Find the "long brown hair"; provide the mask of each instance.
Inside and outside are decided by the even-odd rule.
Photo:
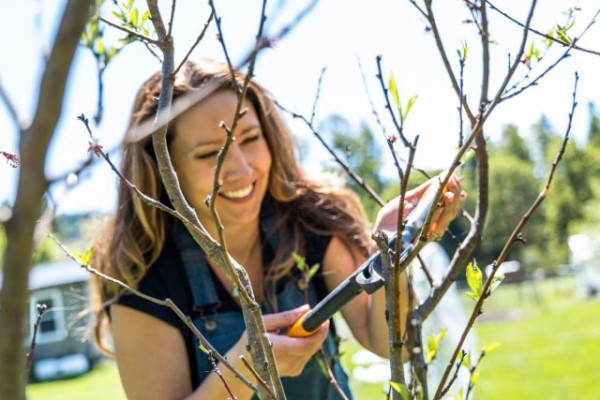
[[[319,234],[338,235],[347,246],[357,247],[366,255],[371,245],[364,211],[356,195],[327,177],[310,178],[301,168],[295,154],[295,146],[290,132],[267,91],[255,82],[250,82],[246,96],[255,108],[272,157],[268,191],[279,226],[288,226],[294,233],[294,252],[304,255],[304,245],[300,231],[306,230]],[[121,180],[118,185],[118,207],[111,221],[95,245],[94,267],[105,273],[135,288],[161,253],[172,217],[145,203]],[[156,73],[143,84],[136,96],[127,133],[122,145],[121,173],[148,196],[168,203],[158,170],[151,142],[148,138],[134,138],[135,128],[154,117],[157,109],[162,77],[161,73]],[[187,60],[174,79],[173,105],[185,95],[190,94],[208,82],[218,82],[216,90],[233,90],[235,86],[229,66],[210,60],[191,61]],[[117,286],[92,275],[92,305],[96,314],[95,339],[101,350],[110,352],[105,343],[104,333],[109,324],[105,306],[118,297],[122,290]],[[275,282],[290,271],[294,264],[291,254],[281,245],[265,277],[267,290],[274,290]],[[244,76],[237,70],[235,76],[238,85],[242,83]],[[176,133],[168,132],[168,140]]]

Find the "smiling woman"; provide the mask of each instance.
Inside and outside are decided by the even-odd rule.
[[[234,139],[225,156],[220,175],[221,185],[215,204],[222,224],[228,252],[244,267],[250,279],[254,295],[260,305],[287,399],[337,399],[342,391],[351,398],[345,372],[337,361],[339,352],[332,323],[325,321],[311,337],[293,338],[282,333],[311,306],[315,305],[344,280],[365,260],[372,248],[364,212],[355,194],[328,177],[312,178],[301,169],[295,157],[292,137],[267,92],[252,81],[242,105],[245,112],[234,129]],[[94,266],[149,295],[161,299],[170,298],[217,350],[242,372],[241,354],[248,359],[245,326],[233,283],[204,253],[181,222],[146,205],[122,181],[119,187],[119,208],[103,237],[97,241]],[[111,328],[116,358],[125,391],[129,398],[227,398],[230,393],[216,374],[209,359],[188,327],[167,309],[121,291],[109,283],[94,279],[97,317],[96,338],[104,349],[107,327]],[[226,141],[223,125],[230,126],[238,104],[235,86],[243,81],[243,75],[236,73],[234,82],[228,66],[203,59],[197,62],[187,61],[175,79],[173,108],[188,95],[212,88],[207,96],[176,117],[167,134],[168,148],[184,195],[209,233],[216,234],[216,225],[204,201],[212,193],[217,156]],[[141,88],[135,102],[129,129],[123,145],[122,174],[143,192],[168,204],[149,137],[140,136],[135,129],[155,116],[162,75],[156,73]],[[356,339],[367,349],[385,356],[388,350],[383,295],[381,291],[370,297],[363,293],[343,307],[342,314]],[[443,231],[458,209],[460,185],[453,179],[445,200],[432,225]],[[240,399],[250,399],[254,393],[223,367],[222,372],[230,390]],[[320,264],[319,272],[308,282],[299,269],[295,269],[294,255],[302,256],[308,265]],[[391,229],[384,221],[397,221],[397,201],[385,208],[376,228]],[[335,389],[322,371],[316,353],[324,355],[339,386]],[[429,186],[430,182],[406,194],[407,204],[416,203]]]
[[[182,189],[187,200],[196,211],[202,223],[212,235],[216,238],[216,226],[205,201],[212,191],[214,184],[214,175],[206,172],[215,169],[217,154],[225,142],[225,130],[220,127],[223,120],[230,127],[238,100],[234,92],[229,90],[221,90],[204,100],[176,119],[174,123],[174,132],[183,132],[173,136],[170,149],[173,165],[177,172]],[[245,99],[242,107],[247,110],[237,125],[236,139],[228,149],[221,174],[222,184],[216,204],[222,222],[229,230],[236,229],[236,237],[240,237],[238,233],[246,231],[257,221],[262,201],[267,191],[271,161],[271,156],[256,112],[249,100]]]

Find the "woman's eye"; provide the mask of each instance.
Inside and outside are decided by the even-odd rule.
[[[247,144],[255,142],[259,140],[260,136],[260,134],[255,134],[257,135],[254,135],[244,138],[244,140],[242,140],[242,144]]]
[[[216,157],[218,153],[219,152],[215,150],[215,151],[206,152],[204,153],[200,153],[196,155],[195,156],[196,159],[200,159],[200,160],[212,158]]]

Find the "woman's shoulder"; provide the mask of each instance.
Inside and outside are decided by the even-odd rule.
[[[183,313],[188,315],[191,295],[189,288],[181,258],[176,246],[172,239],[168,238],[165,241],[162,252],[158,258],[148,269],[139,282],[137,288],[141,293],[159,300],[171,299]],[[156,317],[172,325],[179,325],[180,323],[173,312],[165,306],[156,304],[132,293],[126,293],[119,298],[118,303],[146,313]]]

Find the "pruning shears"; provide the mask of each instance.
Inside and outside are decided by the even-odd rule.
[[[315,333],[319,328],[321,324],[330,318],[346,304],[362,292],[372,294],[386,284],[384,274],[380,251],[377,251],[366,260],[354,273],[341,283],[313,308],[309,310],[293,323],[287,332],[288,336],[297,337],[306,337]],[[400,257],[401,262],[406,260],[413,252],[415,247],[413,242],[421,230],[430,211],[434,204],[439,184],[433,183],[408,216],[401,236],[403,252]],[[389,240],[389,248],[395,248],[398,234],[396,234]]]

